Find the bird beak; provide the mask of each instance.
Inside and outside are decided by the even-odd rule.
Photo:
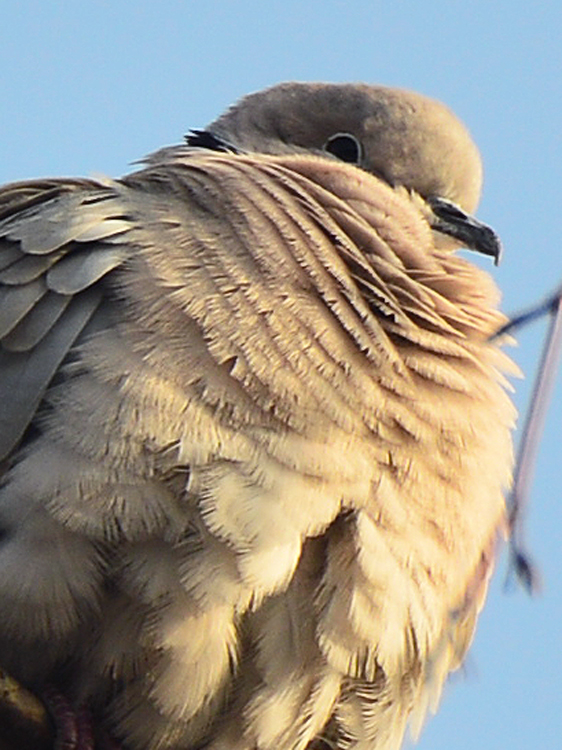
[[[487,225],[480,222],[474,217],[466,213],[455,204],[441,197],[430,197],[427,201],[433,211],[434,219],[431,223],[432,229],[452,237],[459,241],[465,247],[493,257],[495,266],[499,264],[502,250],[500,239],[493,229]]]

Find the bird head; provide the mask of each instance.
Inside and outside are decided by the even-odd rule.
[[[361,84],[290,83],[280,84],[245,97],[202,131],[195,131],[187,138],[188,144],[226,151],[279,155],[301,153],[309,153],[349,163],[383,180],[395,189],[407,192],[419,208],[436,234],[436,243],[444,248],[462,245],[499,259],[501,246],[496,233],[471,215],[478,203],[482,182],[482,167],[479,152],[468,131],[456,116],[443,104],[420,94],[399,89]]]

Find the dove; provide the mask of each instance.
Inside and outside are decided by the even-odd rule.
[[[247,96],[205,128],[191,131],[182,145],[163,148],[123,179],[47,178],[10,184],[0,189],[0,451],[3,475],[0,493],[0,665],[33,692],[55,687],[78,707],[87,704],[96,724],[130,750],[300,750],[317,748],[399,749],[408,726],[415,735],[437,702],[448,673],[458,668],[469,646],[506,521],[504,494],[511,480],[513,412],[506,378],[514,369],[494,333],[505,323],[492,277],[455,252],[462,247],[499,259],[501,245],[494,231],[474,217],[483,179],[480,155],[466,128],[446,106],[417,93],[375,85],[289,82]]]

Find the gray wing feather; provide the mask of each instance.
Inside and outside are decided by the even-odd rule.
[[[60,260],[47,274],[47,283],[49,288],[61,294],[68,295],[75,294],[92,285],[111,270],[121,264],[126,254],[124,247],[114,246],[101,246],[97,245],[94,253],[88,248],[69,255]]]
[[[43,279],[37,279],[29,283],[16,287],[12,286],[1,289],[0,296],[0,338],[9,333],[25,316],[41,298],[45,293],[47,289],[46,285]]]
[[[18,250],[18,257],[0,272],[0,283],[8,285],[17,285],[26,284],[38,278],[46,272],[50,267],[56,263],[61,254],[54,252],[44,256],[38,255],[24,255]]]
[[[22,250],[27,254],[48,254],[63,246],[100,221],[100,211],[96,210],[99,204],[83,206],[81,194],[69,193],[50,199],[47,203],[34,206],[8,218],[0,223],[0,235],[11,241],[19,242]]]
[[[92,289],[72,301],[59,325],[53,327],[49,332],[30,352],[11,352],[4,349],[0,350],[0,371],[2,375],[0,386],[0,460],[4,459],[18,443],[34,415],[49,383],[68,351],[94,312],[101,298],[101,290]]]
[[[120,235],[130,229],[131,225],[130,221],[121,219],[106,219],[101,223],[97,223],[93,225],[76,235],[75,240],[81,242],[91,242],[96,240],[105,239],[109,241],[120,241]]]
[[[18,248],[17,246],[7,246],[4,242],[0,247],[0,270],[3,270],[25,257]]]
[[[2,340],[3,349],[14,352],[19,351],[26,351],[36,346],[58,320],[72,299],[71,295],[65,295],[53,293],[49,293],[39,300],[32,309]]]
[[[98,283],[107,273],[122,263],[128,251],[123,239],[132,223],[124,217],[122,205],[113,188],[91,181],[51,180],[7,185],[0,193],[0,408],[0,459],[6,457],[16,446],[30,423],[53,376],[93,315],[103,295],[103,290]]]

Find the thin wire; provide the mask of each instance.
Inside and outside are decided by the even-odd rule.
[[[511,332],[545,315],[554,312],[562,295],[562,286],[541,303],[513,317],[502,327],[494,334],[489,339],[494,340]]]
[[[517,458],[513,487],[509,500],[510,550],[512,568],[520,581],[530,593],[535,593],[540,587],[539,575],[526,550],[523,539],[523,523],[525,512],[529,502],[529,493],[535,465],[538,448],[553,390],[562,351],[562,287],[540,305],[512,319],[496,336],[502,335],[543,315],[548,312],[551,319],[542,354],[539,369],[535,380],[531,404],[526,418]]]

